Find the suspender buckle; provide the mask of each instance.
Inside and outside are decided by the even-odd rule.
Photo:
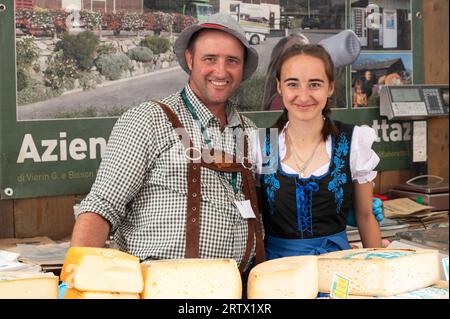
[[[190,147],[185,149],[185,157],[189,160],[194,161],[198,161],[200,160],[202,156],[202,152],[198,148],[192,147]],[[195,156],[194,153],[197,152],[198,156]],[[193,154],[191,157],[191,153]]]
[[[241,164],[244,168],[248,170],[252,169],[253,165],[252,164],[249,160],[248,157],[243,156],[241,160]]]

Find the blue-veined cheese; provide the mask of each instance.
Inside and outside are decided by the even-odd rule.
[[[449,285],[448,281],[440,280],[431,286],[417,290],[415,290],[405,293],[397,295],[384,297],[370,296],[356,296],[350,295],[349,298],[352,299],[449,299]]]
[[[389,296],[396,295],[430,286],[440,279],[440,274],[439,255],[437,250],[419,249],[356,249],[340,251],[320,255],[318,260],[319,270],[319,291],[329,293],[335,273],[340,274],[350,279],[348,294],[352,295],[371,296]]]

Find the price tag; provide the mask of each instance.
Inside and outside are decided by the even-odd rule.
[[[444,257],[446,258],[442,258],[442,262],[445,276],[445,278],[448,282],[449,278],[449,257]]]
[[[234,203],[237,208],[241,214],[243,218],[247,219],[252,218],[256,218],[256,217],[252,208],[250,200],[247,200],[243,201],[234,201]]]
[[[348,299],[348,293],[350,280],[346,277],[337,273],[334,274],[334,275],[332,284],[330,290],[330,297],[333,299]]]

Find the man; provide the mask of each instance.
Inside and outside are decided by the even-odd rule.
[[[373,86],[374,85],[376,84],[376,80],[373,75],[371,70],[365,70],[363,77],[361,80],[362,83],[363,93],[365,93],[368,99],[372,94]]]
[[[243,30],[230,15],[216,14],[206,19],[204,23],[192,26],[183,31],[175,43],[175,52],[181,66],[191,77],[183,90],[160,101],[163,105],[153,102],[145,103],[126,112],[117,122],[112,132],[95,182],[89,194],[81,204],[72,237],[72,246],[86,246],[103,247],[110,233],[114,233],[114,242],[121,249],[142,259],[205,258],[234,258],[242,271],[249,268],[255,255],[259,261],[263,261],[262,232],[259,218],[245,218],[245,208],[237,209],[251,199],[253,213],[258,216],[254,183],[248,160],[248,144],[244,143],[244,158],[236,150],[239,146],[235,133],[236,129],[247,130],[255,127],[251,121],[240,116],[228,100],[237,90],[242,80],[248,79],[258,66],[258,56],[255,50],[249,46]],[[233,163],[222,162],[210,154],[219,154],[220,159],[225,158],[221,151],[235,156]],[[204,151],[215,148],[214,152]]]

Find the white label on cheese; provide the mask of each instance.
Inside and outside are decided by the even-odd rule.
[[[247,200],[243,201],[234,201],[234,203],[237,208],[241,214],[243,218],[247,219],[252,218],[256,218],[256,217],[252,208],[250,200]]]
[[[330,297],[334,299],[348,299],[348,294],[350,282],[349,278],[340,274],[336,273],[335,272],[330,290]]]

